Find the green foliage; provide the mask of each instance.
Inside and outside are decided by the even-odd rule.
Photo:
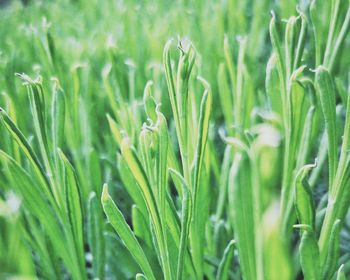
[[[348,251],[350,236],[350,220],[348,212],[350,204],[350,111],[349,50],[350,5],[348,0],[272,1],[266,0],[230,1],[186,0],[170,1],[99,1],[95,0],[23,1],[16,0],[0,6],[0,279],[177,279],[242,280],[345,279],[350,276],[350,255]]]

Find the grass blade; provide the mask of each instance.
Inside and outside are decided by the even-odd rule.
[[[27,140],[23,134],[16,125],[2,108],[0,108],[0,116],[3,124],[13,138],[18,144],[21,149],[30,161],[32,164],[37,175],[41,180],[46,187],[44,190],[49,196],[53,195],[51,190],[49,186],[49,182],[44,169],[40,163],[38,158],[34,151],[29,144]]]
[[[238,252],[243,275],[244,278],[250,280],[257,279],[256,263],[256,253],[255,236],[256,228],[254,220],[253,191],[251,178],[245,173],[250,167],[250,163],[247,155],[243,154],[240,158],[237,154],[235,161],[234,160],[230,176],[230,184],[234,187],[231,187],[233,190],[233,222],[235,233],[235,239],[237,243]]]
[[[313,231],[310,227],[305,227],[307,228],[303,230],[302,237],[300,244],[300,260],[304,278],[306,280],[315,280],[320,279],[320,257],[319,250],[317,242],[315,235]]]
[[[95,193],[91,193],[89,197],[88,206],[88,241],[92,256],[92,260],[93,276],[99,279],[104,279],[105,271],[105,238],[103,234],[104,225],[103,224],[102,209],[98,199]]]
[[[335,88],[331,77],[327,69],[323,66],[319,66],[316,71],[316,88],[318,92],[321,103],[325,124],[327,134],[328,144],[328,150],[329,172],[329,190],[331,191],[335,176],[338,157],[337,148],[337,144],[334,135],[336,135],[336,113]]]
[[[339,219],[334,222],[329,240],[327,255],[324,254],[324,252],[321,252],[322,277],[322,279],[331,279],[335,273],[338,265],[338,262],[340,250],[340,238],[341,222]]]
[[[82,274],[85,274],[84,240],[83,225],[83,209],[81,201],[81,196],[76,175],[75,170],[61,150],[58,150],[59,157],[64,167],[65,181],[64,183],[65,187],[65,196],[68,216],[72,229],[75,242],[76,249],[78,254],[81,267],[83,269]]]
[[[295,189],[295,202],[296,210],[299,222],[299,223],[310,226],[314,231],[315,227],[315,208],[311,190],[307,180],[306,176],[310,169],[315,167],[315,165],[306,165],[301,168],[296,176]]]
[[[124,158],[129,168],[129,169],[133,171],[133,175],[142,193],[153,225],[155,234],[155,238],[159,247],[159,251],[161,252],[160,259],[162,266],[164,274],[165,279],[170,279],[171,272],[170,268],[169,259],[167,255],[166,246],[164,238],[164,234],[163,230],[161,226],[161,219],[159,215],[159,210],[157,207],[155,198],[147,176],[135,152],[132,148],[128,142],[128,139],[124,139],[121,146],[121,151]]]
[[[60,86],[57,79],[56,81],[55,79],[54,88],[53,86],[52,115],[52,145],[53,149],[51,150],[55,151],[58,148],[62,148],[64,140],[65,117],[65,96],[63,90]]]
[[[150,279],[155,279],[155,276],[153,274],[152,269],[141,247],[134,234],[131,230],[129,226],[126,222],[122,214],[113,201],[108,192],[108,186],[104,185],[101,199],[104,211],[109,221],[120,237],[129,251],[132,255],[146,276]]]
[[[235,241],[233,240],[231,240],[225,249],[224,254],[219,266],[216,277],[216,280],[228,280],[230,264],[231,263],[233,258]]]
[[[188,238],[191,219],[192,204],[191,193],[189,188],[186,183],[184,178],[176,171],[171,169],[171,173],[175,175],[182,183],[183,190],[182,207],[181,214],[182,212],[181,221],[181,231],[179,251],[177,269],[176,279],[178,280],[183,279],[183,275],[184,261],[185,255],[187,248],[187,242]]]

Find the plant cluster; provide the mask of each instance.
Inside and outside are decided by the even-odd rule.
[[[233,1],[135,1],[61,0],[57,1],[15,1],[0,8],[0,279],[146,279],[150,280],[213,279],[281,280],[297,279],[315,280],[346,279],[350,274],[350,154],[350,36],[350,0]]]

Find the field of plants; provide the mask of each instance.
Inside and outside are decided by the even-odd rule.
[[[152,280],[239,280],[339,280],[350,279],[350,103],[350,0],[157,0],[56,0],[0,1],[0,280],[44,279],[53,280],[123,279]]]

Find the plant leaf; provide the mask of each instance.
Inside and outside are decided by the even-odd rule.
[[[231,240],[225,249],[224,254],[219,266],[216,277],[216,280],[227,280],[229,275],[230,264],[231,264],[233,258],[235,241],[233,240]]]
[[[303,230],[302,237],[300,244],[299,250],[300,254],[300,261],[304,277],[305,280],[315,280],[320,279],[320,257],[319,250],[316,238],[314,233],[311,228],[306,228],[308,229]]]
[[[96,195],[93,191],[89,196],[88,207],[88,241],[92,256],[92,260],[93,274],[94,277],[100,279],[104,279],[105,261],[105,238],[103,232],[103,226],[102,208]]]
[[[319,66],[316,71],[316,88],[319,94],[323,114],[324,118],[327,135],[328,143],[328,150],[329,172],[329,190],[332,191],[332,186],[335,176],[338,157],[337,148],[337,144],[335,136],[336,134],[336,112],[335,89],[334,84],[332,79],[327,69],[323,66]]]
[[[339,219],[334,222],[332,229],[328,246],[329,246],[327,252],[326,258],[322,267],[322,279],[331,279],[336,271],[338,264],[339,257],[340,251],[340,238],[341,222]]]
[[[124,243],[126,247],[139,265],[142,270],[146,276],[150,279],[155,279],[152,269],[141,247],[134,234],[125,220],[122,214],[113,201],[108,192],[108,186],[104,184],[101,200],[104,211],[109,221],[113,227]]]
[[[84,245],[83,222],[83,216],[81,198],[80,192],[76,175],[75,170],[61,150],[58,150],[59,157],[63,164],[65,172],[65,196],[67,208],[68,216],[72,229],[75,242],[76,249],[79,256],[80,260],[81,267],[85,268]]]
[[[311,189],[306,178],[306,176],[310,169],[314,168],[316,165],[306,165],[301,168],[296,176],[295,187],[295,205],[298,219],[300,224],[309,225],[315,231],[315,208],[314,201],[312,195]]]

